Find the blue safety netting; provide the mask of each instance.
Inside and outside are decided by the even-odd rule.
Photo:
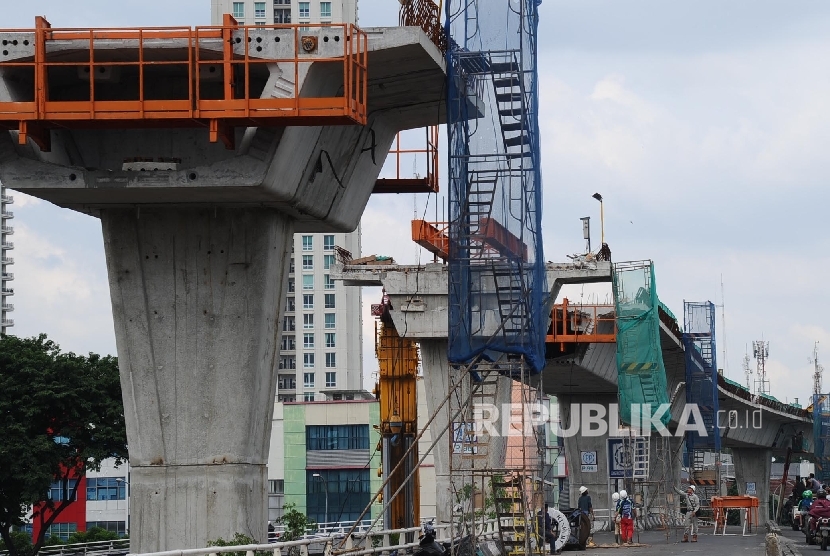
[[[481,353],[492,360],[505,353],[524,356],[532,371],[540,371],[544,365],[544,338],[549,316],[545,305],[548,298],[541,233],[541,182],[539,149],[537,61],[536,42],[538,16],[536,0],[508,0],[504,2],[449,0],[446,5],[448,86],[449,202],[449,361],[463,364]]]
[[[817,478],[823,483],[830,482],[830,394],[813,394],[813,430],[815,454],[816,459],[815,466],[815,473]]]
[[[658,308],[660,303],[657,297],[653,266],[650,261],[614,263],[612,277],[617,323],[616,355],[618,375],[619,416],[623,423],[631,425],[632,404],[650,405],[652,414],[656,413],[660,405],[669,403],[666,374],[662,356]],[[670,411],[665,411],[660,418],[665,426],[670,421]]]
[[[706,435],[702,435],[695,431],[689,431],[686,435],[686,448],[689,453],[701,449],[712,449],[719,451],[721,447],[719,432],[717,425],[718,406],[715,323],[716,316],[714,303],[708,302],[684,302],[684,331],[682,336],[685,352],[686,376],[686,402],[692,404],[697,404],[706,429]]]

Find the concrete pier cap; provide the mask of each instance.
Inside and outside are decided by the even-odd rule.
[[[368,125],[313,125],[236,128],[233,151],[211,141],[205,127],[122,127],[90,121],[89,125],[51,130],[49,153],[30,140],[18,145],[18,132],[0,132],[0,180],[8,187],[101,219],[108,269],[131,462],[131,552],[140,553],[207,546],[207,541],[240,533],[265,543],[267,522],[267,462],[277,375],[278,343],[293,232],[354,231],[397,131],[443,122],[444,58],[419,27],[368,28]],[[297,85],[301,97],[336,93],[339,81],[312,61]],[[20,86],[0,66],[0,102],[16,101]],[[96,38],[95,55],[110,49],[115,57],[130,45]],[[84,52],[89,38],[49,46],[68,52]],[[143,47],[159,56],[171,45],[158,41]],[[267,64],[272,77],[282,73],[278,64]],[[261,95],[275,94],[267,85]],[[28,53],[13,52],[23,60]]]

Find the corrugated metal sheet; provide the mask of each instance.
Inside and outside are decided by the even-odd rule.
[[[369,450],[309,450],[306,454],[306,464],[307,468],[332,468],[355,467],[362,467],[366,466],[370,458],[370,454]]]

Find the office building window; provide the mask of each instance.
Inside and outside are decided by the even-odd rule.
[[[314,295],[312,294],[304,294],[303,297],[303,308],[306,309],[313,309],[314,307]]]
[[[336,308],[335,298],[335,294],[325,294],[324,299],[325,308],[328,309],[332,309]]]
[[[288,9],[282,8],[274,8],[274,24],[291,24],[291,11],[289,7]],[[275,4],[280,2],[278,0],[275,3]]]
[[[93,528],[98,528],[103,529],[109,532],[114,533],[120,536],[126,536],[126,522],[122,521],[93,521],[91,522],[86,522],[86,530],[88,531]]]
[[[74,533],[77,532],[77,524],[73,522],[74,523],[54,523],[49,526],[45,534],[45,538],[49,538],[54,537],[62,539],[64,541],[68,541],[69,537]]]
[[[369,450],[369,424],[358,424],[356,425],[306,425],[306,442],[307,450]]]
[[[336,346],[336,334],[334,333],[325,333],[325,347],[328,348],[335,348]]]
[[[314,333],[304,333],[304,345],[304,349],[313,349],[314,347]]]
[[[336,318],[334,313],[326,313],[324,319],[325,317],[325,328],[328,329],[332,329],[336,327]]]
[[[333,520],[352,521],[358,519],[371,499],[372,493],[370,487],[370,469],[308,469],[306,473],[306,515],[318,523],[324,523],[326,519],[326,508],[329,510],[328,519]],[[331,515],[331,508],[337,508],[336,516]]]
[[[322,19],[331,19],[332,15],[331,14],[331,2],[320,2],[320,15]]]
[[[333,255],[324,255],[324,269],[327,270],[335,263],[335,256]]]
[[[306,290],[313,290],[314,288],[314,275],[312,274],[307,274],[309,275],[304,275],[302,276],[303,280],[303,289]]]
[[[302,235],[302,251],[313,251],[313,236],[309,235]],[[306,9],[307,9],[309,3],[305,1]],[[300,4],[303,5],[302,1]]]
[[[336,387],[336,372],[326,372],[325,375],[325,384],[326,388],[332,388]]]
[[[315,373],[311,372],[304,372],[304,388],[315,388]]]
[[[325,364],[326,368],[336,368],[336,354],[334,353],[326,353],[325,356]]]
[[[286,298],[286,306],[285,311],[288,312],[294,312],[295,310],[295,298],[292,296],[290,296]]]
[[[296,369],[296,356],[284,356],[280,358],[279,369],[282,370],[291,370]]]
[[[329,274],[325,274],[324,277],[324,289],[334,289],[335,287],[335,283],[334,281]]]
[[[303,269],[304,271],[309,270],[313,270],[313,255],[303,255]]]
[[[48,494],[48,498],[53,501],[69,501],[71,496],[71,500],[77,500],[77,492],[75,492],[78,480],[72,479],[64,481],[58,481],[52,482]]]
[[[244,19],[245,15],[244,14],[244,2],[233,2],[233,17],[238,20]]]
[[[126,485],[124,477],[110,477],[106,478],[87,478],[87,501],[116,500],[126,500]]]
[[[288,283],[288,292],[290,293],[294,293],[295,291],[295,279],[293,278],[289,278]]]
[[[304,398],[303,398],[305,402],[311,402],[315,401],[315,394],[314,392],[310,392],[308,393],[304,393]]]
[[[312,353],[305,353],[303,354],[304,358],[304,368],[314,368],[315,364],[314,355],[316,354]]]
[[[283,332],[290,332],[295,331],[295,316],[285,316],[283,323]]]
[[[329,251],[334,249],[335,245],[334,235],[324,235],[324,250]],[[321,16],[326,17],[323,13],[323,5],[328,5],[328,17],[331,17],[331,2],[321,2]]]
[[[254,2],[254,15],[256,19],[264,19],[266,16],[266,2]]]
[[[291,334],[292,335],[283,335],[281,343],[281,351],[294,351],[296,348],[295,335]]]
[[[296,398],[294,395],[279,395],[278,397],[278,401],[281,402],[295,402]]]
[[[299,18],[310,18],[310,2],[299,2]]]
[[[303,328],[306,329],[313,329],[314,327],[314,314],[304,314],[303,317]]]
[[[269,494],[284,494],[284,480],[280,479],[276,480],[268,480],[269,486]]]

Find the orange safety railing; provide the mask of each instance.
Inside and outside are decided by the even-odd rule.
[[[718,527],[722,528],[722,535],[725,535],[727,516],[727,511],[731,509],[743,510],[745,515],[743,521],[743,533],[746,534],[748,527],[751,532],[753,525],[757,527],[759,523],[759,500],[756,496],[742,495],[735,496],[715,496],[711,498],[711,507],[713,511],[713,520],[715,525],[714,534],[717,535]]]
[[[551,316],[551,331],[546,338],[546,343],[560,343],[560,349],[564,350],[564,344],[573,343],[616,343],[615,307],[609,304],[571,305],[566,297],[562,303],[554,305]],[[600,327],[604,323],[610,326],[611,333],[599,333]],[[608,327],[602,326],[603,330]]]
[[[438,177],[439,167],[438,149],[439,131],[438,125],[425,128],[426,135],[425,148],[405,149],[401,147],[401,133],[397,134],[393,147],[388,151],[387,160],[394,159],[395,169],[395,178],[378,178],[372,193],[426,193],[439,191]],[[426,159],[426,165],[423,177],[401,177],[402,166],[401,155],[417,155],[424,154]]]
[[[211,142],[222,140],[229,148],[233,148],[233,127],[337,124],[366,124],[368,88],[368,36],[351,24],[311,24],[244,27],[227,14],[222,26],[188,28],[56,29],[39,16],[34,30],[0,30],[0,67],[13,99],[0,102],[0,128],[19,130],[21,145],[31,136],[43,150],[49,150],[49,128],[84,127],[209,127]],[[342,74],[342,87],[314,97],[301,90],[300,79],[312,64],[334,64]],[[271,81],[273,67],[278,69],[277,83]]]

